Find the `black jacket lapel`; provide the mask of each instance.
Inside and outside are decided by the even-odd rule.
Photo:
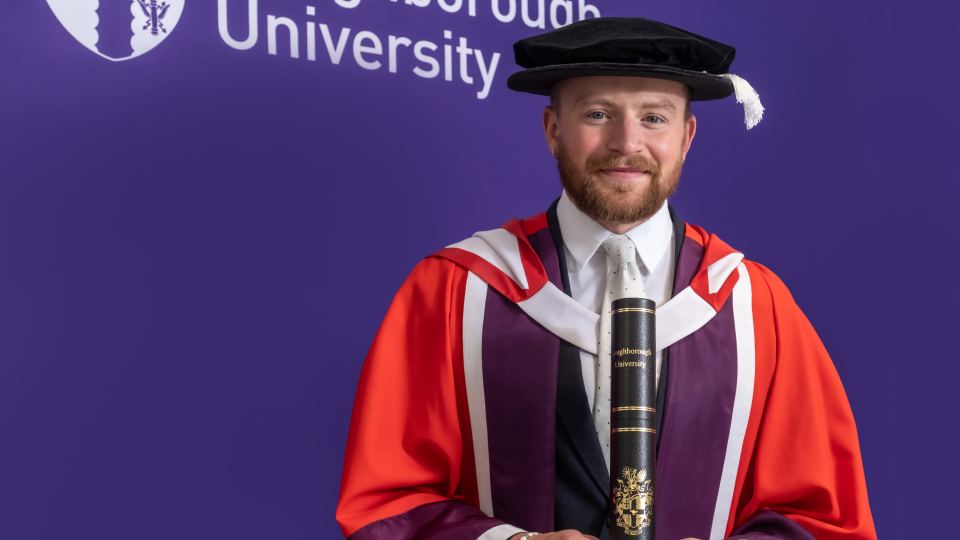
[[[588,404],[581,371],[579,349],[570,343],[561,340],[558,380],[557,413],[559,424],[558,429],[565,429],[568,437],[602,497],[608,497],[610,481]],[[548,224],[557,251],[563,290],[567,295],[571,294],[567,271],[565,250],[556,212],[556,200],[547,212]]]
[[[660,447],[660,436],[663,432],[663,421],[665,409],[665,399],[668,382],[670,348],[662,350],[661,368],[658,385],[655,425],[657,433],[657,451]],[[685,224],[678,216],[674,208],[670,205],[668,208],[674,231],[674,271],[672,289],[674,294],[680,289],[677,285],[677,270],[685,236]]]

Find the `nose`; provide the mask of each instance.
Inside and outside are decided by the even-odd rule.
[[[626,117],[622,117],[617,119],[609,124],[608,143],[608,150],[625,155],[630,155],[641,152],[645,146],[643,129],[638,120]]]

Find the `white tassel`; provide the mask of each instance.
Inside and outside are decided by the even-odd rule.
[[[743,104],[744,112],[745,124],[748,130],[757,125],[763,117],[764,109],[758,94],[752,86],[744,79],[732,73],[729,73],[720,75],[731,81],[734,88],[735,96],[737,103]]]

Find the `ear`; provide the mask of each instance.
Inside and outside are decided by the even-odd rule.
[[[551,154],[556,157],[559,146],[558,125],[558,116],[556,110],[549,105],[544,108],[543,117],[543,124],[546,143]]]
[[[695,115],[691,114],[689,118],[685,121],[684,132],[684,138],[682,150],[682,157],[685,158],[691,146],[696,133],[697,122]]]

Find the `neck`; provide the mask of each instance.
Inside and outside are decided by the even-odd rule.
[[[624,224],[625,223],[617,223],[604,220],[597,220],[598,223],[606,229],[615,234],[621,235],[638,226],[650,219],[648,218],[636,222]]]

